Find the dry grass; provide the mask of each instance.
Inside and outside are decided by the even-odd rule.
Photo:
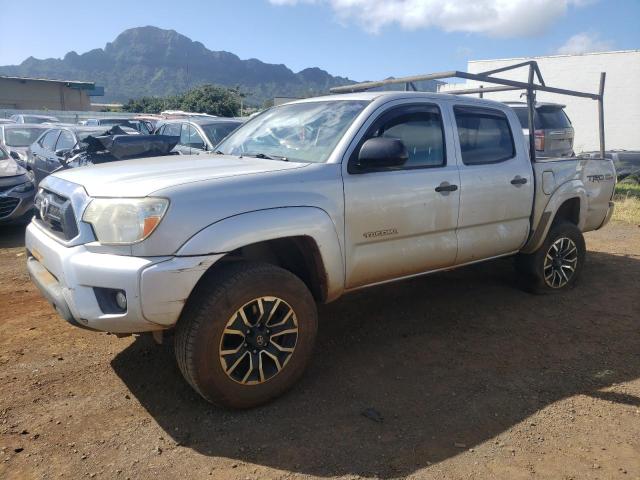
[[[640,197],[626,194],[628,195],[616,195],[614,198],[615,204],[615,208],[613,216],[613,220],[640,225]]]
[[[636,183],[625,182],[621,182],[616,185],[616,195],[625,197],[629,196],[633,196],[640,199],[640,184]]]

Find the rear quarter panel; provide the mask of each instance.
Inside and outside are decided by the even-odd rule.
[[[616,179],[615,168],[612,161],[607,159],[584,159],[575,157],[568,159],[552,159],[540,160],[533,165],[536,178],[536,190],[533,217],[534,234],[522,251],[526,254],[536,250],[545,238],[554,218],[556,213],[563,203],[574,198],[578,198],[580,202],[580,210],[578,226],[583,232],[594,230],[600,228],[605,220],[614,191]]]

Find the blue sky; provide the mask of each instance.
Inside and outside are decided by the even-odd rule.
[[[515,57],[579,51],[640,49],[640,0],[266,0],[113,1],[98,2],[74,1],[0,0],[0,65],[17,64],[29,56],[38,58],[59,57],[72,50],[82,53],[94,48],[101,48],[127,28],[149,25],[172,29],[201,42],[209,49],[230,51],[243,58],[255,58],[272,63],[282,63],[295,71],[316,65],[335,75],[347,76],[356,80],[373,79],[451,69],[465,69],[468,59]]]

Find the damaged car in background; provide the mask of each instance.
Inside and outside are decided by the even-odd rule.
[[[172,150],[178,142],[178,137],[172,137],[161,135],[151,135],[131,134],[130,129],[117,126],[108,129],[91,127],[72,126],[51,129],[44,134],[31,146],[28,156],[28,169],[33,172],[36,185],[53,172],[66,169],[95,164],[142,157],[170,155]]]
[[[28,155],[28,149],[42,134],[50,128],[50,126],[39,124],[26,124],[9,123],[5,124],[0,124],[0,145],[4,146],[9,155],[25,168]]]
[[[11,224],[28,223],[32,216],[35,191],[34,185],[31,177],[26,170],[16,162],[2,146],[0,146],[0,225],[7,224]]]

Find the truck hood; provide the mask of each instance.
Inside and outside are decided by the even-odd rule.
[[[188,183],[252,174],[262,174],[305,167],[308,163],[297,163],[274,160],[218,155],[206,155],[176,155],[129,160],[82,167],[58,172],[54,176],[83,186],[89,196],[102,197],[140,197],[149,195],[159,190]],[[42,185],[46,186],[47,178]]]

